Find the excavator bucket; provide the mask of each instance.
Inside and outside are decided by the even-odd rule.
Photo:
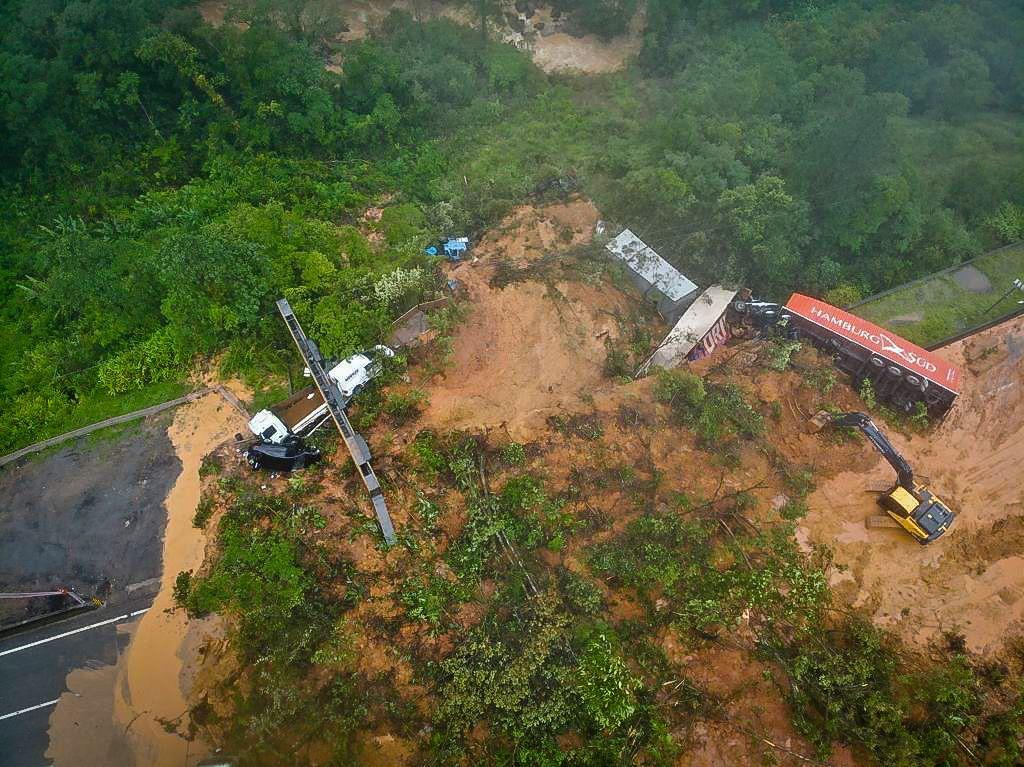
[[[812,427],[812,432],[816,433],[824,428],[831,423],[832,418],[832,414],[825,410],[819,410],[809,421]]]

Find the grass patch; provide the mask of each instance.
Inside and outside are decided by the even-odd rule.
[[[11,451],[113,417],[149,407],[184,395],[191,387],[183,382],[164,382],[149,385],[122,395],[110,395],[98,389],[83,397],[76,405],[42,424],[26,424],[0,447],[4,452]],[[119,436],[123,431],[113,431],[113,437]]]
[[[891,330],[919,345],[926,346],[973,326],[1006,314],[1015,307],[1013,296],[1002,302],[991,311],[985,312],[1009,287],[1014,280],[1024,275],[1024,242],[992,251],[977,258],[970,264],[984,274],[991,283],[992,289],[981,294],[963,289],[953,278],[952,272],[941,273],[899,289],[892,293],[856,306],[853,310],[856,314]],[[893,322],[895,318],[917,316],[921,319]]]

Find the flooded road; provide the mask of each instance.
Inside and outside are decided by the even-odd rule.
[[[117,763],[142,767],[193,765],[209,754],[209,748],[190,733],[188,693],[195,670],[192,660],[197,648],[220,631],[216,618],[189,622],[182,610],[174,610],[173,585],[179,572],[201,568],[208,535],[191,524],[200,497],[200,467],[206,454],[245,428],[244,418],[218,395],[213,393],[177,410],[167,432],[182,469],[165,500],[167,520],[162,549],[162,571],[159,589],[151,607],[134,627],[126,650],[113,666],[75,671],[67,678],[68,693],[61,697],[50,719],[50,748],[46,754],[57,767],[108,763],[110,754],[117,754]],[[93,700],[87,712],[82,709],[81,700]],[[92,726],[80,726],[86,716]],[[90,693],[82,696],[79,688]]]

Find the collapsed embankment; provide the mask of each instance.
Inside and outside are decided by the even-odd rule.
[[[1019,318],[943,348],[939,353],[964,369],[963,394],[944,422],[924,433],[902,433],[889,428],[887,434],[919,475],[958,515],[951,532],[928,547],[912,546],[899,530],[865,530],[863,519],[878,512],[868,488],[893,482],[893,470],[866,443],[848,457],[855,469],[840,472],[824,481],[811,500],[811,511],[801,528],[809,541],[829,546],[844,569],[835,576],[834,587],[853,606],[868,610],[880,624],[890,628],[921,648],[946,631],[963,634],[971,651],[997,653],[1006,640],[1024,629],[1024,430],[1024,318]]]
[[[1017,328],[973,339],[954,350],[971,375],[963,399],[944,424],[918,435],[904,422],[881,425],[961,515],[951,533],[925,549],[898,531],[865,529],[864,519],[879,512],[869,488],[892,473],[864,439],[813,430],[807,420],[817,409],[864,410],[865,404],[816,351],[803,349],[778,371],[781,346],[759,342],[738,343],[691,367],[715,402],[691,412],[679,409],[655,378],[627,383],[606,374],[607,352],[627,344],[636,300],[583,258],[597,213],[584,200],[566,205],[519,209],[477,245],[473,260],[450,269],[466,288],[465,318],[392,389],[421,388],[430,404],[402,420],[385,414],[367,432],[402,545],[382,547],[361,487],[340,450],[325,465],[288,479],[237,475],[243,490],[215,491],[220,515],[235,514],[245,529],[308,552],[316,586],[303,609],[332,628],[274,682],[232,662],[227,645],[218,652],[227,672],[203,680],[211,739],[269,754],[291,752],[298,763],[323,764],[339,754],[369,763],[416,764],[429,760],[462,711],[470,711],[467,733],[453,739],[480,760],[502,748],[506,709],[566,717],[546,696],[543,679],[558,678],[573,690],[587,632],[609,632],[640,685],[644,711],[657,713],[677,748],[674,765],[806,763],[833,740],[829,765],[857,765],[886,752],[877,728],[854,733],[810,727],[824,714],[793,682],[793,655],[813,666],[822,636],[853,641],[849,621],[863,615],[909,642],[894,650],[889,637],[847,669],[834,654],[816,678],[830,683],[883,657],[879,670],[857,683],[888,699],[917,748],[940,721],[931,701],[908,705],[902,676],[886,677],[883,666],[898,657],[932,655],[957,668],[981,662],[938,631],[963,631],[966,648],[1006,659],[1007,675],[984,694],[995,709],[1020,668],[995,640],[1014,636],[1019,486],[1016,482],[1021,347]],[[277,729],[248,742],[255,701],[288,699]],[[258,657],[281,657],[293,634],[248,636]],[[654,744],[649,719],[631,723],[637,758]],[[588,738],[562,724],[559,748],[583,748]],[[495,528],[515,542],[519,555],[491,545]],[[549,620],[537,634],[516,627],[540,614]],[[549,597],[531,599],[524,573]],[[234,709],[238,689],[251,696],[245,712]],[[522,689],[507,675],[515,670],[533,680]],[[489,689],[520,695],[487,703]],[[926,680],[907,669],[916,696]],[[540,647],[529,643],[546,632],[558,639]],[[958,737],[980,738],[978,733],[957,724]],[[798,640],[799,627],[813,630],[813,641]],[[837,695],[856,712],[858,698]],[[482,646],[484,669],[471,665]],[[993,592],[992,573],[1006,577]]]

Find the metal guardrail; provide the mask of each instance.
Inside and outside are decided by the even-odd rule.
[[[987,251],[973,258],[945,268],[894,287],[890,288],[857,301],[842,308],[849,310],[856,308],[939,277],[947,275],[972,264],[976,261],[1007,250],[1019,248],[1023,244],[1019,241]]]
[[[985,322],[924,347],[927,351],[934,351],[971,336],[1014,319],[1024,314],[1024,307],[1021,307],[1000,317]]]
[[[219,385],[200,389],[183,396],[145,408],[109,418],[41,441],[0,457],[0,467],[26,456],[75,438],[81,437],[102,429],[157,414],[164,411],[195,400],[211,393],[218,393],[248,420],[250,415],[240,400],[223,386]]]
[[[308,368],[349,451],[370,496],[383,537],[389,545],[397,542],[393,526],[379,482],[370,464],[371,454],[366,441],[355,432],[344,411],[345,404],[336,386],[331,382],[323,365],[323,358],[315,344],[306,336],[286,299],[279,299],[276,304],[295,343]]]
[[[417,312],[425,312],[431,309],[437,308],[448,303],[450,299],[446,296],[418,304],[412,307],[391,323],[390,327],[396,328],[406,321]]]

